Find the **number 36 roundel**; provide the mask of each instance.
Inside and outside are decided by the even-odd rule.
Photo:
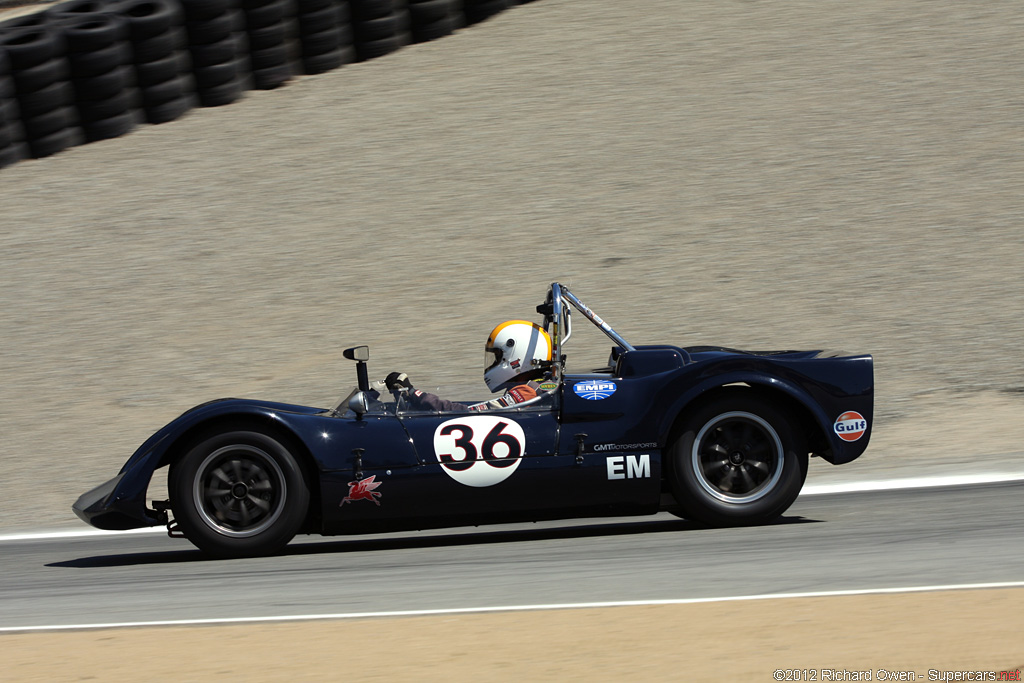
[[[525,435],[521,425],[509,419],[495,416],[465,416],[446,421],[439,425],[434,434],[433,442],[435,454],[444,471],[459,483],[475,487],[486,487],[495,485],[508,478],[518,468],[525,449]]]

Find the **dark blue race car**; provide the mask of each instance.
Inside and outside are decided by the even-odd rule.
[[[783,514],[795,500],[805,480],[810,455],[838,465],[861,456],[870,438],[873,406],[873,357],[824,351],[749,352],[713,346],[630,345],[565,287],[555,282],[538,310],[552,342],[547,391],[541,399],[503,410],[415,411],[401,392],[376,391],[367,376],[368,347],[349,348],[344,355],[357,363],[358,386],[332,410],[256,400],[222,399],[196,406],[155,433],[130,458],[115,478],[81,496],[72,507],[79,517],[96,528],[117,530],[165,524],[211,555],[221,557],[263,555],[279,551],[298,533],[333,535],[566,518],[653,514],[663,510],[709,525],[763,524]],[[565,373],[563,347],[570,337],[573,308],[604,332],[613,342],[609,367],[583,375]],[[146,504],[147,490],[155,470],[169,465],[167,499]]]

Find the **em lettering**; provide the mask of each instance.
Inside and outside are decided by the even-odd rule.
[[[646,478],[650,478],[650,459],[649,454],[609,456],[606,460],[607,474],[608,480]]]

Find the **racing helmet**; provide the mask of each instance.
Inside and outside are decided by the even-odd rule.
[[[521,320],[510,320],[497,325],[491,332],[486,342],[484,366],[484,380],[489,390],[493,393],[508,387],[512,381],[518,379],[524,381],[531,378],[540,376],[545,372],[552,357],[552,345],[550,337],[546,331],[537,324]]]

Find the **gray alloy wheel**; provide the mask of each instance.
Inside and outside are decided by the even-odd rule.
[[[297,533],[309,512],[310,487],[299,461],[286,445],[291,441],[277,434],[241,430],[210,433],[200,438],[178,459],[172,463],[168,481],[171,506],[175,520],[186,537],[201,550],[214,557],[235,557],[268,555],[280,551]]]
[[[787,510],[797,497],[806,477],[808,458],[804,435],[795,428],[799,423],[781,409],[777,402],[764,399],[749,390],[738,389],[724,392],[685,415],[674,440],[666,452],[668,479],[682,517],[718,526],[761,524],[774,520]]]
[[[193,500],[200,518],[214,531],[229,537],[244,538],[255,536],[272,526],[281,515],[288,494],[286,481],[280,467],[274,459],[258,447],[246,444],[235,444],[222,447],[210,453],[198,467],[193,481]]]
[[[771,492],[782,476],[784,457],[782,442],[774,428],[767,421],[755,414],[743,411],[732,411],[720,415],[705,424],[695,438],[691,451],[692,465],[699,485],[711,496],[726,503],[748,503],[758,500]]]

